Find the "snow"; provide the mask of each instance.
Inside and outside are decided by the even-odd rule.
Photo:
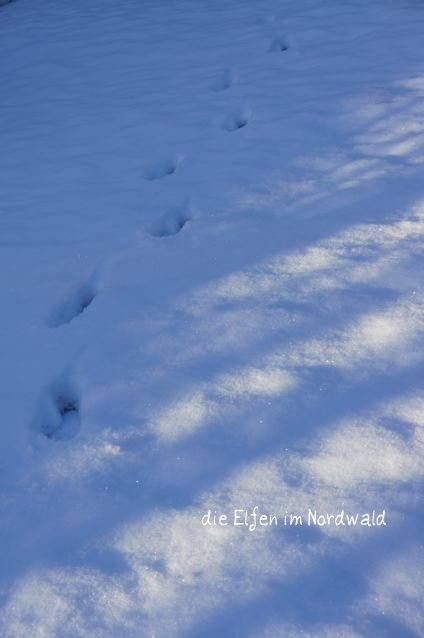
[[[0,635],[5,637],[100,638],[295,637],[420,636],[424,634],[422,524],[424,425],[423,360],[424,315],[423,262],[424,214],[424,69],[422,53],[424,6],[415,0],[311,0],[117,1],[0,0],[0,216],[1,330]],[[210,510],[227,515],[256,507],[266,515],[321,513],[385,511],[387,526],[307,526],[204,526],[201,517]]]

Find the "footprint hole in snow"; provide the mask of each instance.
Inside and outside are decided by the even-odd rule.
[[[190,213],[184,208],[170,210],[167,214],[152,224],[149,230],[150,234],[155,237],[166,237],[174,235],[180,232],[188,222],[192,220]]]
[[[80,409],[78,397],[74,391],[66,384],[59,384],[49,389],[43,396],[40,402],[40,407],[36,422],[36,430],[46,438],[50,440],[63,441],[72,439],[76,436],[80,428]]]
[[[273,37],[269,50],[271,52],[284,52],[288,50],[289,48],[289,44],[287,40],[284,36],[280,35]]]
[[[247,126],[249,119],[247,111],[238,111],[230,114],[224,119],[223,124],[223,129],[230,132],[238,130]]]
[[[84,312],[91,304],[95,298],[97,293],[93,280],[91,280],[84,284],[74,292],[67,301],[55,309],[50,316],[48,323],[49,327],[56,328],[69,323]]]
[[[231,69],[226,69],[220,76],[216,78],[214,82],[212,83],[211,87],[213,91],[221,91],[229,89],[232,85],[234,80],[233,73]]]
[[[178,165],[178,161],[174,158],[167,158],[158,161],[145,169],[144,174],[145,179],[149,181],[153,181],[159,179],[169,176],[175,173],[177,169]]]

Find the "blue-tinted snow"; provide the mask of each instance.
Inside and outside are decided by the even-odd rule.
[[[7,638],[42,636],[58,638],[354,637],[363,636],[424,636],[422,518],[424,396],[423,392],[424,84],[424,5],[414,0],[329,0],[99,1],[17,0],[0,7],[0,266],[1,286],[0,633]],[[200,518],[209,509],[226,512],[256,506],[268,514],[386,510],[387,527],[347,529],[335,526],[287,528],[202,527]]]

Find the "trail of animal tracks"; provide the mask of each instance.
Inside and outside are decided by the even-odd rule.
[[[422,521],[424,423],[423,362],[424,117],[423,4],[412,0],[212,0],[90,0],[17,0],[0,4],[0,337],[0,634],[6,638],[159,638],[418,637],[424,635]],[[335,524],[357,514],[370,516],[370,525]],[[286,524],[292,514],[303,524]]]

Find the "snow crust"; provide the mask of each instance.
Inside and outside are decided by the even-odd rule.
[[[424,222],[424,4],[413,0],[213,0],[90,0],[0,0],[0,274],[1,280],[0,635],[9,638],[188,638],[227,637],[304,638],[417,637],[424,635],[423,585],[424,321],[423,256]],[[229,512],[256,507],[268,514],[386,510],[387,527],[266,527],[202,526],[206,511]]]

